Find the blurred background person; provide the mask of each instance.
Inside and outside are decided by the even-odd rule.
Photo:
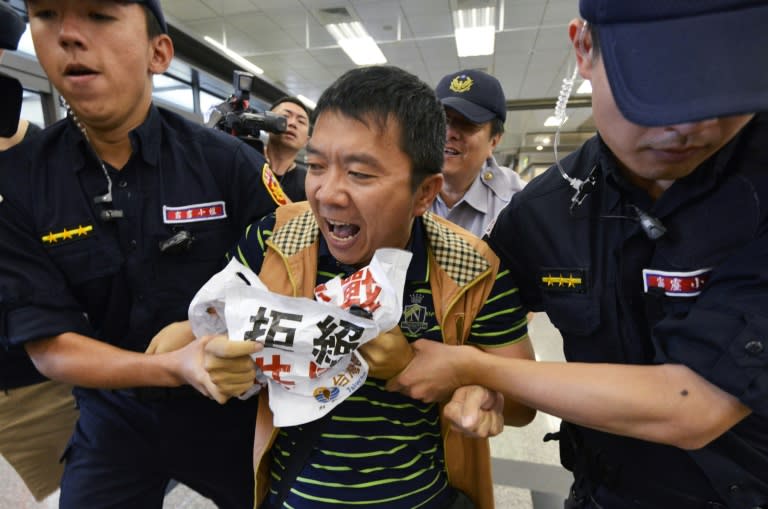
[[[284,192],[293,202],[306,200],[304,185],[307,171],[306,167],[302,162],[297,160],[301,151],[307,144],[310,126],[310,112],[299,98],[286,96],[277,100],[270,108],[271,112],[285,117],[287,121],[287,130],[282,133],[270,133],[265,152],[266,157]]]

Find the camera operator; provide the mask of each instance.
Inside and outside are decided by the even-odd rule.
[[[284,117],[287,121],[287,130],[282,133],[270,133],[268,142],[265,151],[265,155],[273,172],[277,177],[284,192],[293,202],[307,200],[304,185],[306,174],[306,166],[297,160],[298,153],[307,145],[310,125],[310,112],[300,99],[288,95],[277,100],[270,108],[271,112]]]
[[[234,93],[225,101],[215,106],[210,110],[206,125],[220,130],[237,137],[259,151],[263,156],[265,152],[264,145],[260,137],[262,130],[272,133],[284,133],[287,128],[287,121],[285,116],[267,112],[260,112],[251,105],[250,94],[256,76],[252,74],[236,70],[233,74],[233,85]]]

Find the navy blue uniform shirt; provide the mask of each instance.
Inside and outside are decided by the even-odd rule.
[[[555,167],[529,184],[500,215],[488,240],[518,281],[522,302],[536,311],[545,311],[563,336],[565,355],[568,361],[638,364],[684,364],[752,409],[752,414],[703,449],[694,452],[578,427],[587,449],[576,454],[591,460],[591,475],[621,493],[624,488],[647,497],[648,507],[669,507],[653,495],[664,487],[703,500],[713,500],[735,508],[768,504],[768,115],[758,115],[732,141],[690,175],[675,182],[656,202],[623,178],[611,153],[597,136],[562,162],[570,175],[584,179],[593,168],[598,176],[595,190],[570,215],[569,208],[573,191]],[[654,242],[640,228],[633,205],[662,221],[668,232]]]
[[[122,171],[108,168],[112,183],[113,204],[94,204],[94,198],[107,192],[107,179],[80,131],[69,118],[59,122],[25,144],[3,153],[0,160],[0,335],[4,347],[17,350],[26,342],[72,331],[136,351],[143,351],[155,333],[173,321],[186,320],[189,301],[210,276],[221,268],[222,255],[233,245],[248,224],[273,211],[284,197],[260,154],[237,139],[187,121],[176,115],[152,106],[145,122],[129,134],[134,153]],[[162,253],[158,244],[184,229],[194,237],[189,249]],[[13,362],[19,372],[5,382],[9,386],[25,385],[39,378],[29,363]],[[121,209],[125,217],[104,222],[99,216],[104,209]]]

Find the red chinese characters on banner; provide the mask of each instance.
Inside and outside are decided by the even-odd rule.
[[[364,268],[342,280],[341,284],[343,295],[343,301],[340,307],[347,310],[354,306],[358,306],[370,313],[375,312],[381,305],[378,299],[382,289],[380,285],[375,281],[371,272],[368,268]],[[315,291],[317,299],[329,303],[332,299],[330,295],[326,284],[320,284]]]
[[[315,379],[317,378],[330,369],[331,367],[321,368],[314,362],[310,360],[309,367],[309,379]]]
[[[290,386],[295,385],[295,382],[283,380],[281,378],[281,373],[289,373],[291,370],[291,364],[281,364],[281,355],[271,355],[271,364],[266,364],[265,358],[261,357],[257,357],[255,361],[260,370],[262,371],[275,381],[283,385]]]

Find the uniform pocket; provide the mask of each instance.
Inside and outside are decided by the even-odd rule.
[[[594,333],[600,325],[600,303],[599,298],[587,294],[567,293],[552,293],[544,292],[544,301],[545,311],[551,321],[562,334],[585,336]]]
[[[93,238],[67,244],[56,245],[47,247],[47,253],[72,286],[76,286],[86,282],[116,273],[122,262],[121,256],[107,253],[104,247],[97,238]]]

